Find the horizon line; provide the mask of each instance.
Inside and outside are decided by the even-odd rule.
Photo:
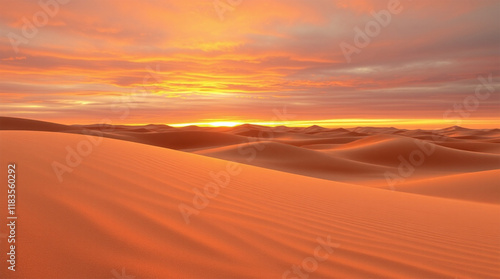
[[[272,127],[276,127],[281,126],[302,128],[316,126],[327,128],[343,128],[372,127],[377,127],[405,129],[442,129],[456,126],[459,127],[466,127],[470,129],[494,129],[499,128],[500,119],[465,119],[458,121],[448,121],[441,119],[366,119],[359,118],[343,119],[305,120],[277,121],[256,121],[250,120],[246,121],[242,120],[229,120],[225,121],[221,120],[213,121],[215,119],[203,119],[208,121],[177,123],[164,123],[160,122],[142,123],[115,123],[112,121],[104,122],[78,123],[69,123],[66,121],[61,122],[52,120],[5,116],[0,117],[24,119],[49,122],[67,125],[79,125],[83,126],[98,125],[146,126],[149,125],[164,125],[176,128],[192,126],[203,127],[235,127],[245,125],[252,125]]]

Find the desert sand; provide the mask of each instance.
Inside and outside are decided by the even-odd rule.
[[[253,125],[213,128],[193,127],[175,128],[164,125],[136,126],[65,125],[31,120],[0,117],[1,180],[7,181],[7,164],[15,163],[17,167],[17,271],[6,273],[6,226],[0,229],[2,278],[500,278],[500,129],[482,130],[453,127],[433,131],[361,127],[349,129],[266,127]],[[7,200],[0,199],[3,221],[7,216]]]

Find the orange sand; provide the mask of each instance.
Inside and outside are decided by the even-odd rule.
[[[247,136],[249,127],[201,129],[186,130],[155,126],[132,131],[124,126],[104,133],[104,138],[84,135],[89,127],[67,126],[0,117],[0,130],[1,179],[7,181],[7,164],[14,161],[17,166],[17,272],[7,271],[6,239],[1,237],[0,278],[115,278],[123,272],[136,278],[301,278],[291,272],[294,265],[315,269],[309,273],[302,267],[300,271],[311,278],[500,278],[500,179],[497,134],[490,131],[461,130],[455,135],[452,129],[444,130],[440,141],[425,140],[435,150],[406,180],[389,188],[385,181],[384,171],[398,172],[398,155],[406,157],[415,150],[414,140],[425,134],[418,131],[410,136],[388,129],[381,135],[366,128],[349,131],[313,128],[308,130],[286,128],[275,136],[261,139]],[[88,152],[59,180],[53,169],[54,161],[65,165],[68,149]],[[196,191],[202,192],[211,184],[211,194],[197,210],[193,204]],[[237,148],[254,148],[256,156],[251,160]],[[1,195],[2,220],[6,221],[6,194]],[[188,224],[178,208],[192,208]],[[335,138],[351,138],[348,142],[335,142]],[[331,242],[321,246],[316,238]],[[311,267],[306,264],[314,259],[317,265]],[[0,236],[7,232],[3,224]],[[178,151],[174,148],[196,152]]]

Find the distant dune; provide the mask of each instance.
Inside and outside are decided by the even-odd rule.
[[[182,150],[189,149],[212,148],[212,147],[229,145],[247,142],[247,138],[245,137],[224,133],[207,131],[173,131],[171,132],[147,133],[127,133],[127,135],[132,136],[138,142],[163,147]]]
[[[303,272],[311,278],[500,278],[500,163],[498,151],[499,139],[496,130],[476,130],[457,127],[435,131],[400,130],[392,128],[329,129],[317,126],[309,128],[274,128],[251,125],[221,128],[175,128],[162,125],[133,126],[69,125],[2,117],[0,121],[0,156],[3,166],[15,162],[18,195],[17,210],[19,218],[17,250],[19,269],[8,278],[114,278],[125,270],[128,275],[143,278],[235,278],[294,278],[296,266],[315,263],[314,273]],[[425,155],[421,164],[409,166],[415,170],[407,176],[401,175],[401,158],[412,164],[411,156],[418,151]],[[386,173],[401,176],[397,185],[388,185]],[[7,199],[0,199],[0,208],[7,208]],[[0,261],[6,262],[7,254],[1,252]],[[5,182],[8,176],[5,170],[0,176]],[[0,216],[6,221],[5,209]]]
[[[202,150],[195,153],[212,157],[278,170],[309,176],[338,181],[352,181],[372,179],[376,177],[381,178],[384,172],[392,169],[392,168],[354,161],[347,159],[328,155],[327,153],[297,147],[280,143],[265,141],[256,143],[242,144]]]
[[[375,135],[335,148],[327,153],[335,156],[363,162],[388,166],[398,166],[401,162],[399,155],[409,161],[412,153],[421,155],[415,155],[415,161],[422,162],[417,164],[419,169],[426,168],[437,171],[443,170],[444,171],[468,172],[475,171],[497,169],[500,165],[500,155],[466,151],[440,146],[433,143],[407,137],[392,135]]]
[[[5,117],[0,117],[0,130],[20,130],[43,131],[48,131],[55,132],[68,131],[72,130],[71,126],[35,120],[19,118]]]

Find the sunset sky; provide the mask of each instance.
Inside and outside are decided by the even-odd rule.
[[[137,124],[158,123],[169,124],[212,123],[224,125],[247,123],[305,126],[311,125],[353,127],[358,126],[439,127],[456,126],[497,128],[500,118],[500,1],[450,1],[401,0],[399,5],[392,0],[369,1],[363,0],[286,0],[281,1],[259,0],[134,1],[60,0],[42,0],[46,7],[33,0],[4,1],[0,14],[0,115],[35,119],[70,124],[86,124],[104,122],[115,124]],[[377,34],[347,59],[341,48],[342,43],[355,46],[356,27],[364,31],[366,26],[379,26]],[[376,22],[373,14],[388,9],[388,5],[398,10],[384,27]],[[275,114],[284,110],[290,115],[281,119]],[[480,80],[492,79],[487,88]]]

